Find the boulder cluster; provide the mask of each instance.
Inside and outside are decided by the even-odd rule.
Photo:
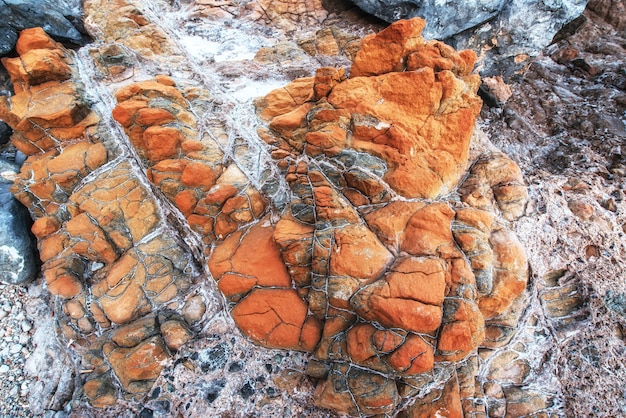
[[[39,29],[23,30],[17,43],[19,57],[3,59],[17,94],[0,102],[0,117],[14,129],[13,144],[28,157],[12,189],[16,197],[31,210],[47,289],[61,301],[59,329],[82,359],[84,393],[94,407],[112,406],[121,398],[138,400],[148,392],[170,357],[196,336],[207,313],[207,298],[196,290],[205,270],[211,273],[239,330],[260,346],[312,353],[306,373],[317,380],[316,405],[352,415],[390,415],[404,409],[409,416],[434,416],[445,408],[453,416],[485,412],[479,400],[491,387],[475,385],[478,346],[492,350],[508,343],[516,326],[528,277],[526,255],[510,225],[523,214],[527,195],[519,167],[502,153],[490,152],[469,163],[470,145],[481,102],[476,94],[481,80],[472,73],[476,54],[422,38],[423,19],[398,21],[379,33],[364,38],[348,74],[342,68],[320,67],[314,77],[298,79],[256,101],[256,108],[264,126],[258,132],[290,190],[287,207],[275,205],[228,156],[228,148],[201,128],[195,108],[209,109],[210,99],[201,88],[180,87],[174,78],[162,75],[149,80],[126,83],[117,90],[112,115],[103,115],[91,107],[79,78],[73,56]],[[110,140],[110,130],[119,130],[129,140],[123,145]]]

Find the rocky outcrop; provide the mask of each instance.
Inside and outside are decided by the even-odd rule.
[[[458,48],[467,48],[478,52],[481,75],[492,76],[505,74],[507,78],[513,76],[516,71],[522,74],[529,56],[537,56],[543,48],[550,44],[554,36],[561,28],[581,15],[587,2],[583,0],[553,2],[548,5],[535,1],[519,1],[489,0],[464,2],[461,6],[454,2],[422,1],[391,1],[352,0],[363,10],[389,22],[414,17],[423,17],[428,23],[424,33],[426,37],[444,40]]]
[[[163,212],[157,205],[149,188],[135,175],[133,166],[123,158],[114,157],[119,150],[118,145],[103,142],[104,128],[100,115],[91,110],[81,93],[72,56],[38,28],[22,31],[17,46],[21,57],[4,59],[3,63],[12,76],[16,94],[2,104],[1,114],[14,130],[12,140],[15,146],[29,156],[16,179],[12,190],[20,201],[28,207],[35,220],[32,230],[38,240],[43,273],[49,292],[61,299],[60,331],[68,340],[76,342],[88,374],[83,390],[94,406],[112,405],[118,400],[112,380],[117,378],[127,393],[146,392],[164,367],[160,364],[192,336],[185,318],[164,314],[156,317],[145,316],[176,303],[185,304],[187,294],[197,275],[189,249],[181,245],[166,224]]]
[[[47,0],[40,1],[24,0],[1,0],[0,9],[4,20],[0,24],[0,56],[5,55],[13,49],[18,38],[18,33],[24,29],[38,27],[42,27],[53,37],[58,40],[69,41],[80,44],[82,40],[80,19],[81,15],[80,2],[72,0],[53,1]]]
[[[466,166],[473,123],[481,103],[475,95],[479,80],[470,74],[474,57],[467,50],[458,54],[439,42],[426,42],[420,36],[423,20],[400,21],[374,36],[364,39],[350,71],[350,78],[332,67],[319,69],[314,78],[300,80],[257,101],[259,114],[269,121],[269,131],[261,133],[282,169],[293,193],[289,212],[276,225],[274,236],[300,295],[308,302],[310,312],[322,325],[321,338],[308,369],[309,375],[322,379],[316,390],[317,404],[354,415],[391,413],[419,390],[438,381],[431,376],[440,373],[451,378],[489,334],[494,347],[507,342],[496,337],[498,325],[489,321],[506,312],[525,289],[527,274],[524,252],[514,235],[497,218],[500,213],[512,220],[520,216],[526,197],[519,169],[505,157],[484,156],[495,168],[482,170],[479,163],[459,190],[469,208],[456,207],[452,203],[423,201],[449,193],[457,184]],[[454,386],[456,399],[473,397],[473,388]],[[458,403],[458,413],[477,411],[478,405]],[[263,313],[273,305],[257,306],[256,323],[263,322]],[[252,291],[233,310],[236,322],[238,308],[262,290]],[[260,343],[269,346],[266,334],[250,334]],[[389,86],[403,85],[401,93]],[[491,203],[480,206],[481,198]],[[223,273],[212,270],[217,279]]]
[[[70,115],[97,113],[98,123],[83,122],[97,133],[57,142],[32,134],[37,143],[53,142],[60,155],[40,153],[40,166],[31,158],[28,179],[20,179],[53,215],[40,223],[38,231],[55,230],[55,196],[69,193],[68,202],[59,204],[58,248],[51,239],[47,256],[66,246],[77,255],[76,265],[56,260],[76,273],[86,292],[67,300],[55,295],[61,343],[76,358],[76,394],[70,407],[75,415],[207,416],[259,414],[265,416],[337,416],[319,405],[356,414],[383,412],[396,416],[483,415],[497,416],[591,414],[619,415],[623,376],[623,278],[619,150],[620,62],[602,62],[599,50],[620,56],[619,42],[607,36],[585,48],[566,43],[550,48],[522,87],[526,101],[515,90],[504,107],[483,109],[495,119],[482,125],[520,163],[522,172],[476,129],[471,139],[457,115],[477,112],[474,78],[464,73],[472,58],[429,41],[407,42],[388,33],[382,52],[372,37],[360,48],[357,33],[329,14],[325,23],[350,34],[318,29],[313,20],[282,14],[292,28],[288,37],[245,17],[244,2],[187,4],[177,11],[166,2],[91,2],[88,23],[99,42],[68,56],[70,75],[78,87],[64,91],[80,104]],[[446,111],[423,124],[442,141],[450,141],[452,125],[460,146],[448,160],[461,167],[414,182],[402,182],[403,157],[419,162],[410,147],[430,156],[419,169],[444,166],[407,113],[442,104],[434,90],[448,93]],[[580,126],[580,138],[592,138],[597,151],[572,164],[569,156],[582,155],[562,127]],[[51,197],[28,182],[32,179],[60,184]],[[54,402],[37,402],[58,409],[73,386],[65,384]],[[409,100],[386,87],[402,77]],[[295,76],[310,76],[266,95],[268,90]],[[60,176],[65,165],[80,179],[70,192],[71,176]],[[262,121],[256,119],[250,101],[254,95],[265,96],[257,102]],[[602,394],[585,385],[585,375],[601,383]],[[592,175],[575,171],[586,164],[596,168]],[[225,12],[211,21],[198,13]],[[173,260],[190,260],[188,272]],[[581,114],[576,100],[588,103]],[[43,129],[61,136],[57,126]],[[39,106],[37,125],[46,115]],[[357,61],[342,69],[349,56]],[[381,103],[367,99],[377,93]]]
[[[129,142],[120,144],[107,137],[106,118],[92,110],[82,94],[73,57],[38,30],[24,31],[18,43],[21,58],[4,60],[18,92],[2,106],[2,116],[14,128],[13,143],[29,156],[14,186],[15,195],[32,210],[48,290],[61,299],[60,331],[82,357],[83,391],[93,407],[114,406],[119,397],[141,399],[158,379],[172,355],[193,341],[207,314],[207,301],[197,291],[202,276],[195,263],[204,261],[230,306],[231,317],[244,334],[261,346],[313,353],[307,373],[320,380],[315,393],[317,405],[353,415],[392,414],[405,407],[422,391],[446,383],[446,395],[457,400],[457,412],[480,411],[472,381],[478,346],[500,347],[508,341],[502,318],[514,328],[528,275],[524,250],[506,224],[520,216],[527,196],[518,168],[503,155],[484,155],[464,181],[474,124],[481,103],[476,94],[480,79],[471,73],[475,56],[420,37],[423,20],[402,21],[363,41],[347,79],[342,70],[321,67],[313,78],[300,80],[257,101],[257,111],[269,124],[260,132],[289,188],[290,201],[284,209],[268,200],[234,162],[225,158],[224,143],[202,128],[196,115],[211,102],[210,93],[163,76],[117,88],[112,116],[125,132]],[[187,229],[204,243],[204,254],[180,241],[176,234]],[[104,77],[118,77],[128,71],[104,60],[98,69]],[[137,32],[125,41],[133,43],[145,35]],[[165,200],[153,195],[154,186]]]
[[[626,371],[622,360],[625,348],[624,316],[616,300],[625,294],[623,255],[625,202],[623,196],[623,177],[626,161],[620,147],[626,134],[620,120],[626,108],[626,83],[620,72],[626,57],[624,30],[619,30],[623,2],[590,1],[581,22],[568,35],[546,49],[542,57],[531,65],[524,80],[515,90],[503,108],[484,108],[483,115],[484,125],[493,142],[517,160],[530,186],[526,225],[518,229],[519,238],[525,243],[536,280],[537,297],[529,302],[531,316],[541,318],[535,326],[552,331],[542,348],[537,349],[541,356],[553,356],[558,373],[550,372],[544,376],[554,375],[553,384],[562,387],[565,414],[579,416],[598,415],[611,416],[623,414],[624,404],[620,394]],[[508,361],[518,362],[523,353],[507,353]]]

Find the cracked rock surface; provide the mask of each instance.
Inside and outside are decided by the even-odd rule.
[[[36,348],[63,352],[45,367],[36,354],[29,368],[47,370],[51,385],[39,384],[30,401],[76,416],[526,416],[557,416],[583,408],[569,398],[576,392],[557,371],[587,359],[599,363],[616,357],[574,355],[581,349],[569,336],[590,318],[580,279],[567,266],[544,272],[547,244],[528,247],[554,235],[537,233],[541,202],[523,153],[510,158],[492,144],[475,123],[484,124],[487,111],[477,94],[481,79],[473,73],[476,54],[422,38],[423,20],[400,21],[362,39],[362,27],[376,27],[353,10],[331,12],[314,2],[131,2],[123,0],[85,1],[85,25],[95,42],[75,52],[66,50],[37,28],[24,31],[17,42],[20,57],[3,59],[16,93],[0,102],[0,116],[13,128],[12,143],[28,157],[11,190],[30,209],[41,256],[43,279],[55,320],[42,324]],[[597,222],[595,205],[579,197],[554,212],[569,210],[583,222]],[[620,316],[622,301],[618,285],[602,291],[603,304]],[[524,123],[517,96],[512,95],[502,112]],[[574,69],[583,68],[565,47],[554,54]],[[510,153],[516,149],[488,126],[484,128]],[[587,259],[604,256],[600,246],[586,246]],[[620,346],[608,336],[604,340],[616,353]],[[605,379],[611,389],[621,370]]]

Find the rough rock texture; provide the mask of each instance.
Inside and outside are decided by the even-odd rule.
[[[80,21],[81,14],[80,2],[75,0],[1,0],[0,5],[0,13],[3,17],[0,27],[0,57],[14,49],[20,31],[27,28],[40,27],[44,28],[46,32],[56,39],[73,42],[79,44],[82,40],[82,25]]]
[[[0,279],[3,283],[12,284],[25,284],[35,279],[39,270],[32,237],[28,232],[32,223],[27,209],[14,199],[9,190],[15,176],[19,170],[19,165],[0,159],[0,226]]]
[[[597,412],[618,416],[621,384],[619,319],[609,322],[617,331],[594,335],[603,345],[588,350],[575,342],[588,317],[585,299],[575,272],[562,265],[544,277],[535,273],[566,260],[551,249],[563,248],[573,264],[580,255],[564,247],[552,231],[575,231],[566,210],[588,223],[598,219],[598,208],[588,199],[571,199],[546,218],[533,183],[528,193],[520,168],[473,126],[482,105],[476,95],[479,80],[472,72],[474,54],[421,38],[421,20],[403,21],[359,42],[359,16],[348,10],[341,17],[305,2],[194,2],[181,6],[160,2],[86,1],[86,26],[98,42],[75,53],[65,51],[38,30],[23,33],[19,59],[5,60],[16,86],[16,95],[3,101],[1,116],[14,128],[13,143],[29,155],[13,191],[31,208],[60,341],[69,356],[51,357],[64,371],[46,369],[48,385],[39,384],[30,399],[40,413],[61,408],[77,385],[67,410],[78,416],[333,416],[337,415],[458,416],[561,416],[575,411],[593,415],[571,399],[584,390],[582,379],[568,389],[570,375],[603,364],[616,372],[602,377],[611,400],[595,406]],[[611,284],[593,300],[617,319],[625,312],[621,287]],[[584,258],[603,261],[600,240],[584,248]],[[492,82],[501,104],[508,99],[503,81]],[[597,266],[621,278],[617,256],[612,268]],[[37,350],[59,351],[53,338]],[[42,357],[36,354],[31,367],[43,367]]]
[[[624,278],[624,166],[623,144],[625,136],[624,113],[626,109],[626,77],[623,71],[626,54],[623,24],[623,2],[590,1],[582,25],[546,50],[541,58],[532,64],[523,82],[515,88],[511,97],[502,108],[484,108],[481,123],[494,142],[518,162],[529,184],[529,202],[526,216],[518,226],[517,233],[526,246],[537,291],[531,302],[534,312],[528,312],[539,321],[534,326],[550,330],[545,348],[538,351],[549,357],[557,370],[555,384],[562,387],[566,416],[622,416],[626,410],[622,387],[626,376],[623,359],[626,354],[624,296],[626,292]],[[517,361],[513,353],[507,362]]]
[[[481,75],[490,76],[505,74],[508,78],[516,71],[521,76],[529,56],[537,56],[543,48],[550,44],[555,34],[564,26],[580,16],[586,5],[587,0],[569,0],[552,2],[508,0],[479,0],[465,1],[461,3],[449,1],[382,0],[352,0],[362,9],[388,22],[415,17],[424,18],[428,23],[424,33],[426,37],[444,40],[454,45],[457,49],[464,48],[472,49],[478,53]],[[616,9],[611,15],[620,15]]]

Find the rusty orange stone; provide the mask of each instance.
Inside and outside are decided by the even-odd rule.
[[[178,153],[181,140],[181,134],[177,129],[169,127],[152,126],[147,128],[143,134],[143,138],[146,148],[147,157],[153,161],[158,161],[176,156]]]
[[[278,348],[285,348],[297,350],[303,350],[300,344],[302,331],[307,315],[307,308],[306,304],[293,289],[255,289],[246,297],[239,302],[232,311],[233,318],[240,329],[252,340],[267,347]]]
[[[398,371],[408,375],[413,375],[423,373],[432,370],[434,366],[434,350],[432,346],[425,341],[420,336],[413,334],[409,334],[404,342],[400,347],[387,357],[387,363]]]
[[[62,46],[50,38],[42,28],[38,27],[28,28],[21,31],[15,46],[16,51],[20,56],[31,50],[36,49],[60,49]]]

